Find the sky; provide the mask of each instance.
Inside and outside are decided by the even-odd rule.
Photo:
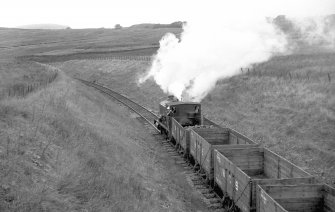
[[[275,16],[280,14],[293,15],[318,15],[326,13],[331,14],[335,13],[335,0],[238,0],[163,0],[142,0],[138,1],[134,0],[96,0],[92,1],[78,0],[2,0],[0,5],[1,9],[0,18],[0,27],[14,27],[33,24],[43,24],[48,23],[66,25],[75,28],[97,28],[101,27],[112,28],[116,24],[127,26],[140,23],[170,23],[176,21],[201,21],[203,16],[210,16],[216,18],[228,17],[233,13],[236,18],[236,13],[240,13],[243,19],[249,15],[254,16],[258,14],[266,14],[270,16]]]

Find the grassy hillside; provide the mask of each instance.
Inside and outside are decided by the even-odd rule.
[[[46,85],[54,80],[58,76],[57,70],[39,63],[27,61],[20,61],[14,60],[12,61],[0,62],[0,100],[5,98],[9,96],[25,96],[26,94]]]
[[[95,58],[123,55],[152,55],[156,50],[159,39],[168,31],[179,34],[182,29],[149,29],[125,28],[121,30],[103,29],[69,30],[34,30],[0,29],[0,91],[7,94],[9,89],[20,90],[20,86],[38,85],[25,96],[15,95],[10,97],[3,95],[0,99],[0,211],[109,211],[180,211],[202,209],[203,205],[189,189],[174,164],[166,164],[169,158],[164,156],[164,152],[152,153],[156,151],[153,138],[147,135],[134,115],[99,93],[80,84],[69,77],[80,77],[104,84],[155,110],[159,101],[167,97],[154,82],[149,81],[140,86],[136,81],[150,66],[150,61],[113,59],[109,60],[95,60]],[[202,102],[205,115],[223,125],[228,125],[244,133],[292,161],[323,180],[331,184],[335,183],[335,141],[335,101],[334,97],[335,65],[335,53],[319,53],[278,57],[231,78],[220,81],[215,88]],[[55,68],[30,61],[31,59],[49,63],[62,70],[54,79]]]
[[[54,83],[45,88],[31,94],[25,98],[13,98],[0,101],[0,166],[1,172],[0,191],[0,211],[136,211],[177,211],[186,210],[185,202],[192,198],[185,188],[177,186],[176,182],[169,178],[169,170],[159,161],[164,161],[163,154],[156,155],[156,150],[149,144],[157,142],[149,138],[139,122],[129,116],[129,112],[93,89],[89,89],[61,74]],[[185,196],[181,196],[181,189],[185,190]],[[172,167],[171,171],[177,172]]]
[[[215,88],[203,102],[205,114],[210,118],[223,125],[228,125],[242,132],[289,159],[313,174],[331,184],[335,182],[335,169],[334,164],[335,160],[334,145],[335,130],[334,126],[335,120],[335,101],[334,97],[335,87],[335,54],[327,53],[323,54],[296,55],[276,57],[265,63],[257,66],[248,72],[246,68],[240,75],[220,81]],[[144,61],[131,61],[113,60],[95,61],[76,60],[54,64],[71,75],[97,81],[123,93],[143,104],[155,110],[159,101],[166,96],[153,81],[148,81],[141,86],[137,84],[138,77],[149,68],[150,64]]]
[[[166,96],[155,82],[151,81],[148,81],[140,87],[138,83],[138,80],[141,75],[145,73],[150,66],[150,62],[146,61],[128,60],[74,60],[64,62],[54,63],[52,64],[71,76],[85,79],[97,82],[103,84],[132,98],[137,100],[141,104],[154,109],[158,106],[159,101],[166,98]]]
[[[335,184],[335,105],[335,54],[327,54],[323,55],[300,55],[275,58],[256,68],[256,72],[252,72],[221,81],[207,98],[203,102],[205,110],[209,117],[220,123],[229,125],[245,133],[284,156],[305,169],[331,184]]]

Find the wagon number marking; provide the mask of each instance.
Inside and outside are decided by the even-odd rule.
[[[265,205],[267,201],[267,197],[266,199],[263,189],[261,192],[261,197],[263,201],[263,202]]]
[[[217,155],[217,159],[219,163],[221,163],[221,159],[220,159],[219,155]]]

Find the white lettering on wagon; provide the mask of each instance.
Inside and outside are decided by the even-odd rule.
[[[221,162],[221,160],[218,154],[217,156],[217,160],[220,164]]]
[[[267,197],[266,199],[263,189],[261,192],[261,197],[263,201],[263,202],[265,205],[267,201]]]
[[[238,181],[236,179],[235,184],[235,188],[237,192],[238,190]]]
[[[221,186],[222,183],[220,179],[221,178],[216,177],[217,184],[218,182]]]

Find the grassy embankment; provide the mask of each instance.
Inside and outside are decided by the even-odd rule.
[[[43,88],[29,94],[24,98],[19,97],[5,98],[0,101],[0,123],[1,127],[0,136],[1,140],[0,147],[0,211],[96,211],[147,211],[178,210],[184,207],[180,199],[176,199],[174,187],[167,188],[169,179],[165,178],[163,169],[156,164],[157,158],[143,143],[148,141],[147,135],[139,130],[140,124],[129,117],[127,110],[120,107],[112,101],[97,92],[77,83],[60,73],[56,81]]]
[[[205,114],[210,118],[221,124],[230,126],[242,132],[282,155],[313,174],[331,184],[335,183],[335,169],[334,165],[335,159],[334,147],[335,127],[335,101],[334,97],[335,89],[334,85],[335,79],[335,54],[330,53],[313,55],[294,55],[274,58],[267,62],[256,67],[256,72],[245,73],[220,81],[208,97],[203,100]],[[103,61],[68,61],[56,65],[70,74],[97,81],[124,93],[141,103],[156,110],[158,101],[166,95],[152,82],[147,82],[139,88],[137,84],[138,76],[144,73],[150,65],[146,62],[109,60]]]
[[[0,63],[0,100],[7,97],[20,96],[22,97],[35,90],[46,85],[54,80],[57,76],[57,70],[51,67],[46,66],[33,62],[27,62],[19,61],[13,60],[15,61],[9,61]]]

